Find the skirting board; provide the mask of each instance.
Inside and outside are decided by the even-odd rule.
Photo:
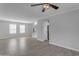
[[[0,39],[9,39],[14,38],[25,37],[32,37],[32,35],[28,35],[20,36],[22,35],[18,36],[6,36],[0,37]]]
[[[69,47],[65,47],[62,45],[54,43],[49,41],[49,44],[55,45],[60,47],[65,48],[71,50],[78,52],[79,52],[79,50],[74,48]]]

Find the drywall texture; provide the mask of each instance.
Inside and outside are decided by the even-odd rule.
[[[74,10],[76,11],[73,11],[66,13],[53,16],[50,18],[50,43],[63,47],[71,49],[78,50],[79,52],[79,10]]]
[[[20,33],[20,29],[19,25],[24,23],[17,23],[5,21],[0,21],[0,39],[9,38],[15,37],[24,36],[30,35],[31,37],[33,25],[32,23],[25,23],[25,28],[26,26],[25,30],[27,32],[22,34]],[[9,24],[16,24],[17,26],[17,33],[15,34],[10,34],[9,31]]]
[[[45,23],[47,22],[47,19],[43,19],[45,20],[39,20],[36,26],[36,28],[37,32],[36,30],[37,35],[37,39],[41,41],[47,40],[46,39],[46,30],[45,32],[46,28],[45,29],[46,25]]]

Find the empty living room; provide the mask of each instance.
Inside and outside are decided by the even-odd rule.
[[[45,3],[0,3],[0,56],[79,56],[79,3],[52,3],[54,2],[50,3],[49,2]]]

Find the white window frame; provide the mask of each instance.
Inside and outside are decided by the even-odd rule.
[[[20,24],[20,33],[25,33],[25,24]]]
[[[16,24],[9,24],[9,33],[12,34],[16,34],[17,28]]]

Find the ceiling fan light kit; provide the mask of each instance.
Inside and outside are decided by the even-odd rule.
[[[43,4],[42,7],[46,9],[49,9],[49,4]]]

